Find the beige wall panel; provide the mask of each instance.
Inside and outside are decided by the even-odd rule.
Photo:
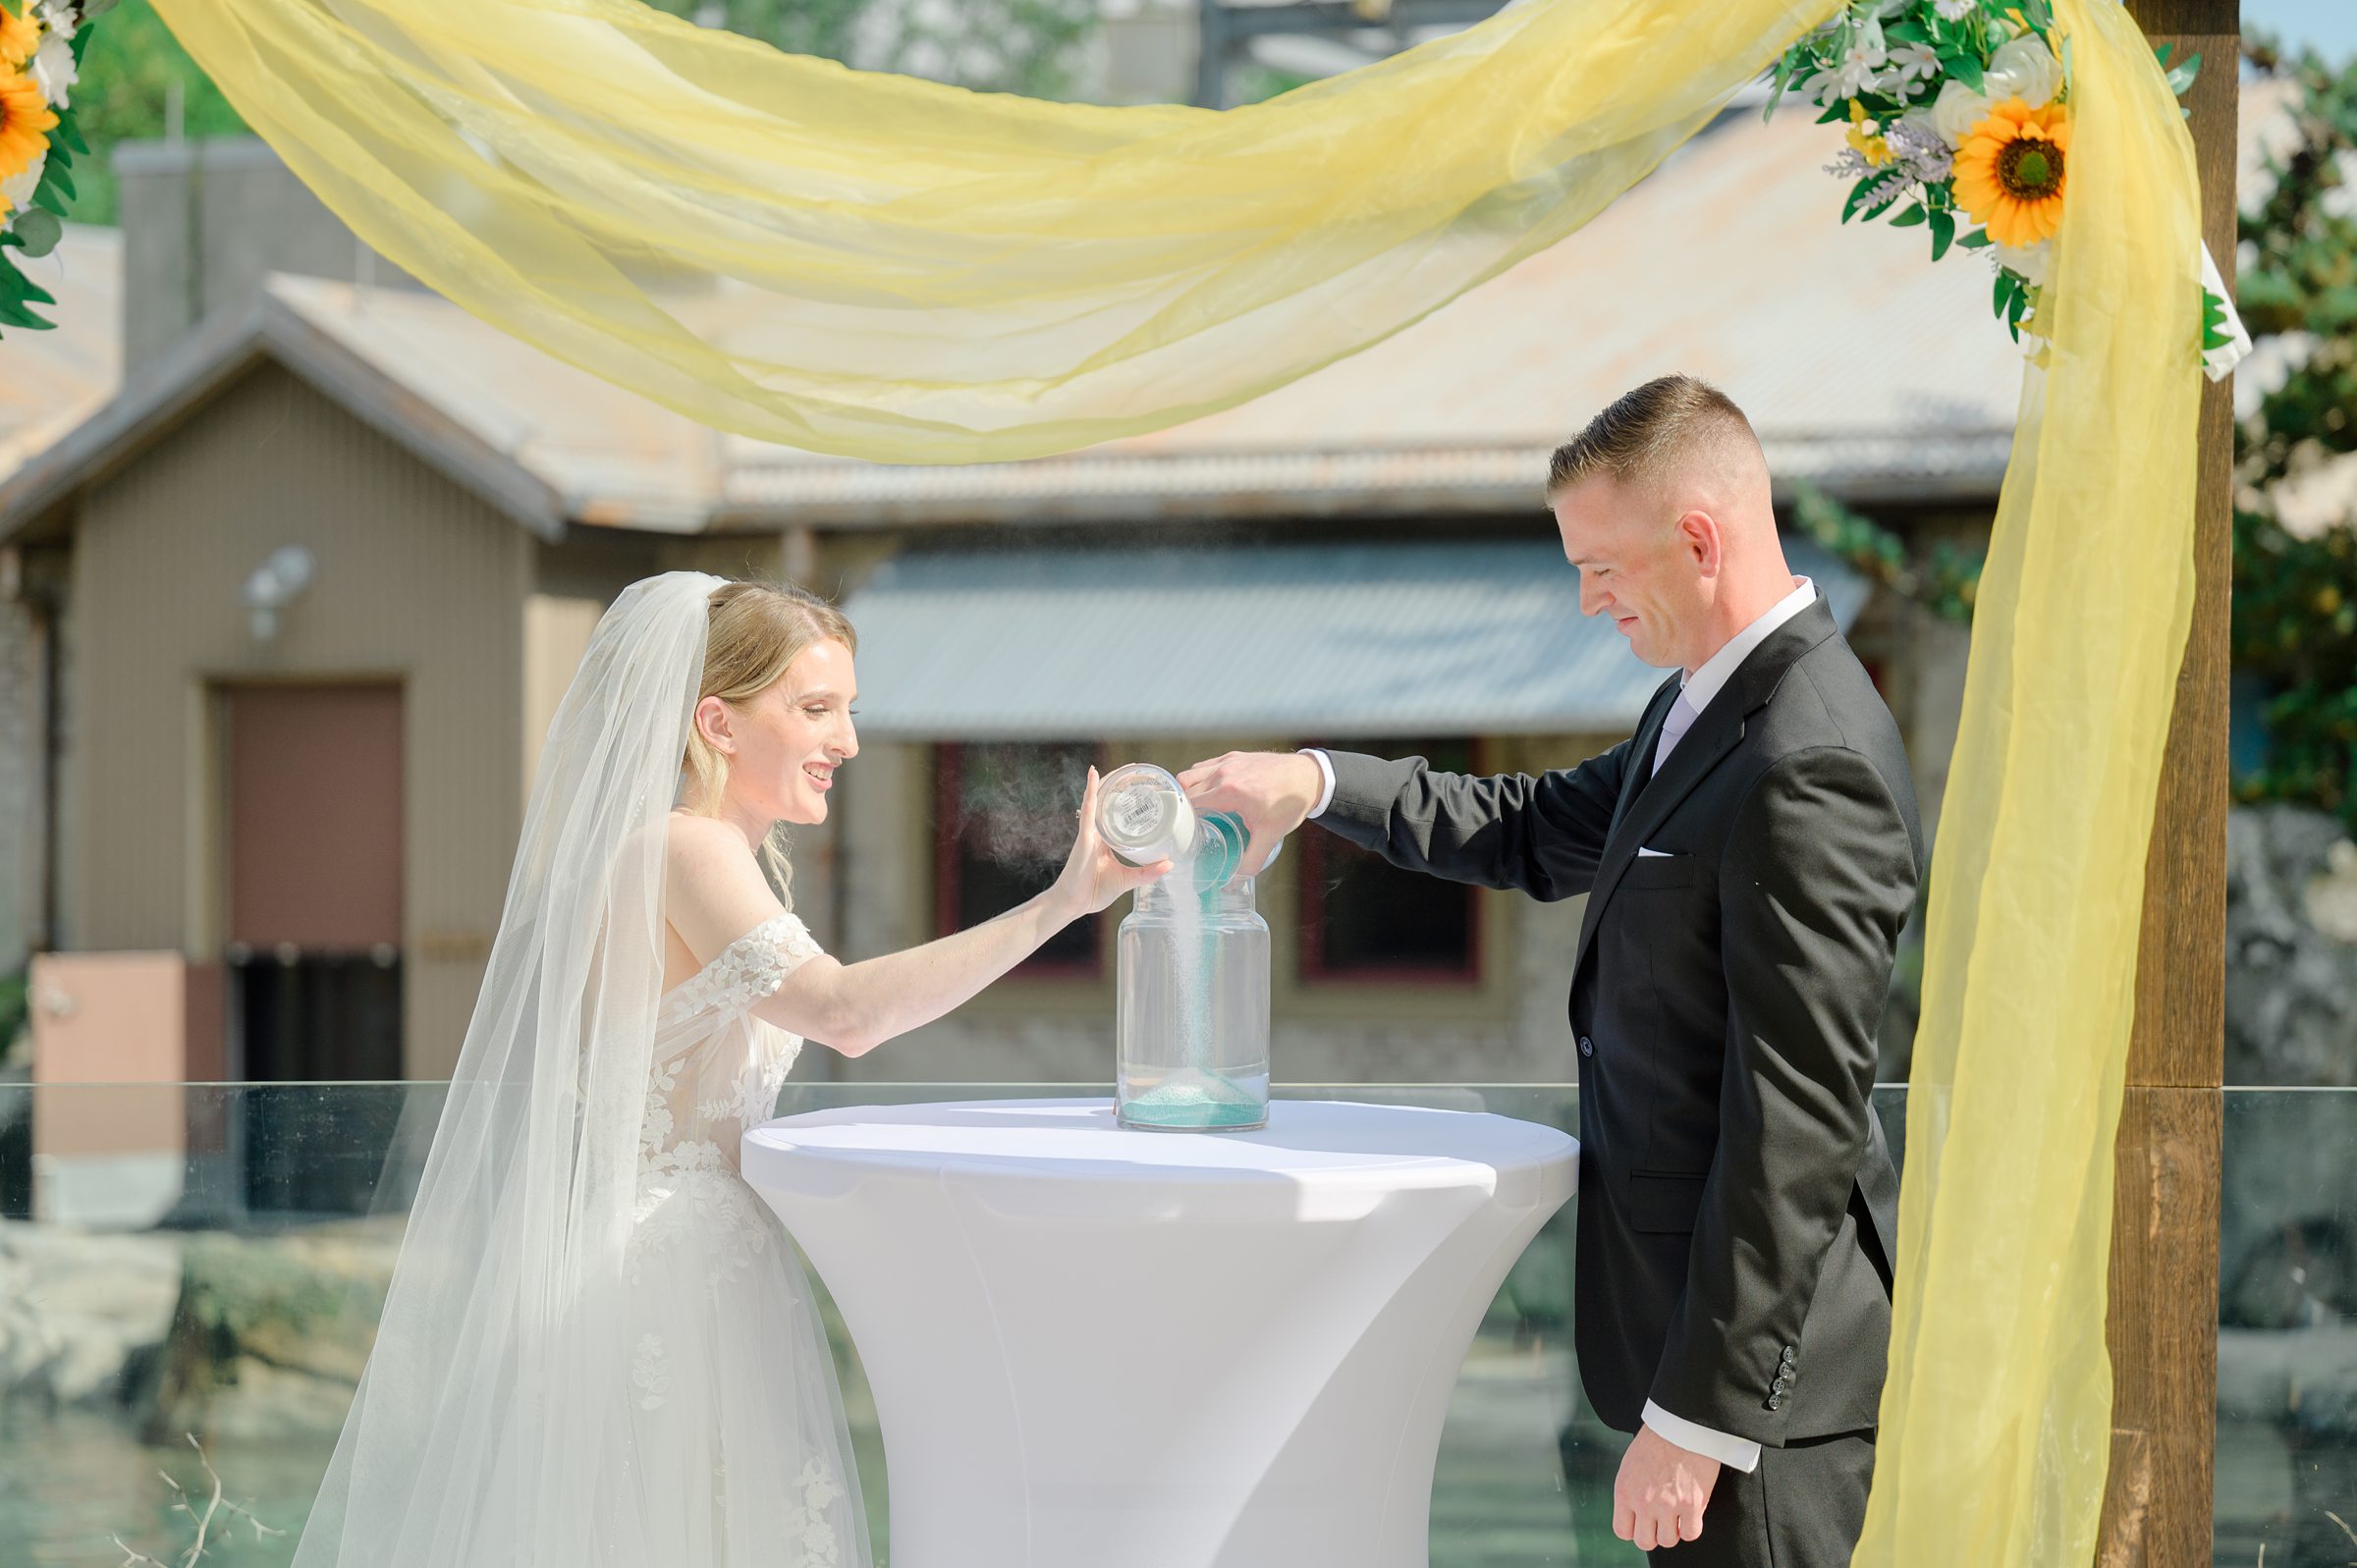
[[[608,603],[604,600],[532,593],[523,602],[523,648],[521,794],[526,803],[550,725],[587,648],[592,633]]]
[[[88,494],[75,562],[72,681],[78,735],[68,784],[78,809],[69,861],[76,948],[171,947],[206,957],[221,941],[217,854],[207,690],[213,682],[375,677],[402,681],[405,718],[407,1071],[415,1078],[447,1076],[473,1001],[521,822],[517,722],[522,693],[521,611],[531,541],[519,526],[273,365],[231,386]],[[238,595],[247,576],[272,549],[294,543],[316,557],[316,578],[267,643],[253,638]]]

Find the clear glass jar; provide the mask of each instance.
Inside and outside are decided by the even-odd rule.
[[[1254,906],[1252,878],[1234,877],[1198,889],[1182,866],[1161,882],[1140,890],[1118,932],[1117,1115],[1123,1126],[1173,1131],[1247,1130],[1267,1124],[1269,1103],[1270,930]]]

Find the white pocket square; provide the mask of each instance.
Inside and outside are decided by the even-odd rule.
[[[1663,851],[1641,846],[1636,851],[1638,858],[1653,857],[1651,858],[1670,858],[1673,857],[1671,852]]]

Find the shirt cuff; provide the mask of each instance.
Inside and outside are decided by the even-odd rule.
[[[1313,820],[1322,816],[1330,806],[1336,786],[1335,774],[1329,757],[1325,751],[1313,748],[1302,748],[1301,753],[1313,759],[1319,768],[1324,783],[1316,804],[1307,812],[1307,818]]]
[[[1643,1406],[1642,1423],[1661,1436],[1677,1446],[1718,1461],[1721,1465],[1748,1474],[1756,1469],[1761,1455],[1761,1445],[1756,1441],[1701,1426],[1672,1414],[1650,1400]]]

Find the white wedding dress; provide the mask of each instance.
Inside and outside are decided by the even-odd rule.
[[[800,1260],[774,1216],[737,1174],[742,1131],[767,1116],[801,1042],[749,1012],[817,949],[799,920],[782,913],[744,934],[683,985],[664,988],[666,845],[703,667],[714,576],[674,571],[630,585],[601,619],[547,734],[481,989],[414,1187],[389,1180],[381,1196],[408,1212],[403,1247],[377,1320],[370,1357],[295,1554],[297,1568],[870,1568],[871,1554],[832,1359]]]
[[[636,1480],[650,1537],[676,1544],[677,1568],[865,1568],[868,1558],[864,1520],[833,1362],[801,1262],[775,1216],[739,1175],[740,1142],[746,1128],[768,1119],[802,1041],[749,1012],[819,949],[798,918],[784,913],[751,930],[661,1000],[640,1134],[637,1196],[627,1249],[629,1377]]]

